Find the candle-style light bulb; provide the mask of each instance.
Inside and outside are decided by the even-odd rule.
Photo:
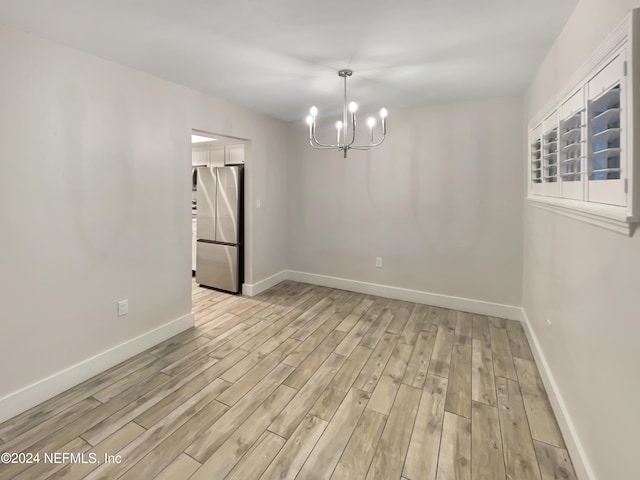
[[[383,136],[386,135],[386,118],[388,114],[388,112],[385,108],[381,108],[380,112],[380,116],[382,121],[382,132]]]
[[[311,142],[313,135],[313,117],[310,115],[309,114],[306,118],[306,122],[308,126],[309,139]]]
[[[355,113],[357,111],[358,107],[357,103],[355,102],[350,102],[349,106],[348,108],[351,113]]]
[[[374,136],[373,129],[376,123],[376,121],[373,117],[369,117],[367,121],[367,125],[369,126],[370,132],[370,143],[373,144]]]
[[[310,109],[310,114],[312,117],[316,117],[318,112],[318,109],[314,106],[313,105]]]

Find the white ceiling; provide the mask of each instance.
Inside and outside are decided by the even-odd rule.
[[[350,98],[363,106],[395,108],[453,101],[486,96],[523,93],[578,0],[159,0],[22,0],[0,2],[0,22],[248,107],[285,120],[303,119],[310,105],[316,104],[322,113],[336,113],[341,107],[341,82],[336,73],[340,68],[352,68],[355,74],[349,81]]]

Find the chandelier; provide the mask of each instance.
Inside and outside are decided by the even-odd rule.
[[[310,114],[306,119],[308,126],[309,142],[312,147],[318,149],[334,149],[341,150],[344,154],[344,158],[347,158],[347,153],[349,149],[362,150],[366,150],[379,145],[384,141],[386,134],[386,118],[388,113],[386,109],[382,108],[379,113],[381,124],[381,128],[382,136],[379,141],[374,142],[374,128],[376,124],[376,119],[372,117],[368,118],[367,123],[369,130],[370,139],[368,144],[355,144],[356,130],[356,113],[358,106],[356,102],[347,103],[347,78],[353,74],[352,70],[344,69],[338,71],[338,75],[344,79],[344,93],[343,116],[342,121],[337,121],[335,125],[337,132],[337,139],[335,144],[327,144],[319,142],[316,137],[316,117],[318,113],[318,109],[314,106],[310,108]]]

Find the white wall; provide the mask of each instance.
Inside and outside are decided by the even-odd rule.
[[[190,133],[192,128],[251,139],[247,169],[247,282],[258,281],[286,268],[286,124],[142,73],[0,26],[0,224],[1,234],[0,263],[0,420],[15,413],[2,398],[104,351],[191,313]],[[116,301],[128,298],[130,315],[117,318]],[[262,199],[262,210],[249,208],[257,198]]]
[[[521,305],[522,183],[514,180],[522,177],[522,98],[497,98],[460,103],[392,111],[389,118],[389,136],[383,145],[367,152],[351,151],[345,160],[339,152],[314,150],[308,146],[304,122],[291,123],[289,146],[289,269],[305,272],[508,305]],[[383,269],[375,268],[375,256],[384,257]],[[327,141],[336,138],[334,129],[324,133]]]
[[[640,234],[631,238],[525,205],[523,305],[566,407],[585,455],[584,478],[604,480],[626,480],[638,477],[637,448],[640,443],[640,385],[637,367],[640,363],[640,311],[638,299],[640,288]],[[548,101],[633,7],[640,5],[639,0],[581,0],[539,71],[525,98],[525,121],[529,120]],[[569,445],[575,463],[581,463],[576,446]],[[552,320],[552,328],[546,327],[546,319]]]

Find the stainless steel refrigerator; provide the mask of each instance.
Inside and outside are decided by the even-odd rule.
[[[225,167],[198,167],[197,178],[197,233],[196,256],[196,283],[203,285],[235,293],[240,292],[243,273],[243,166],[227,166]]]

